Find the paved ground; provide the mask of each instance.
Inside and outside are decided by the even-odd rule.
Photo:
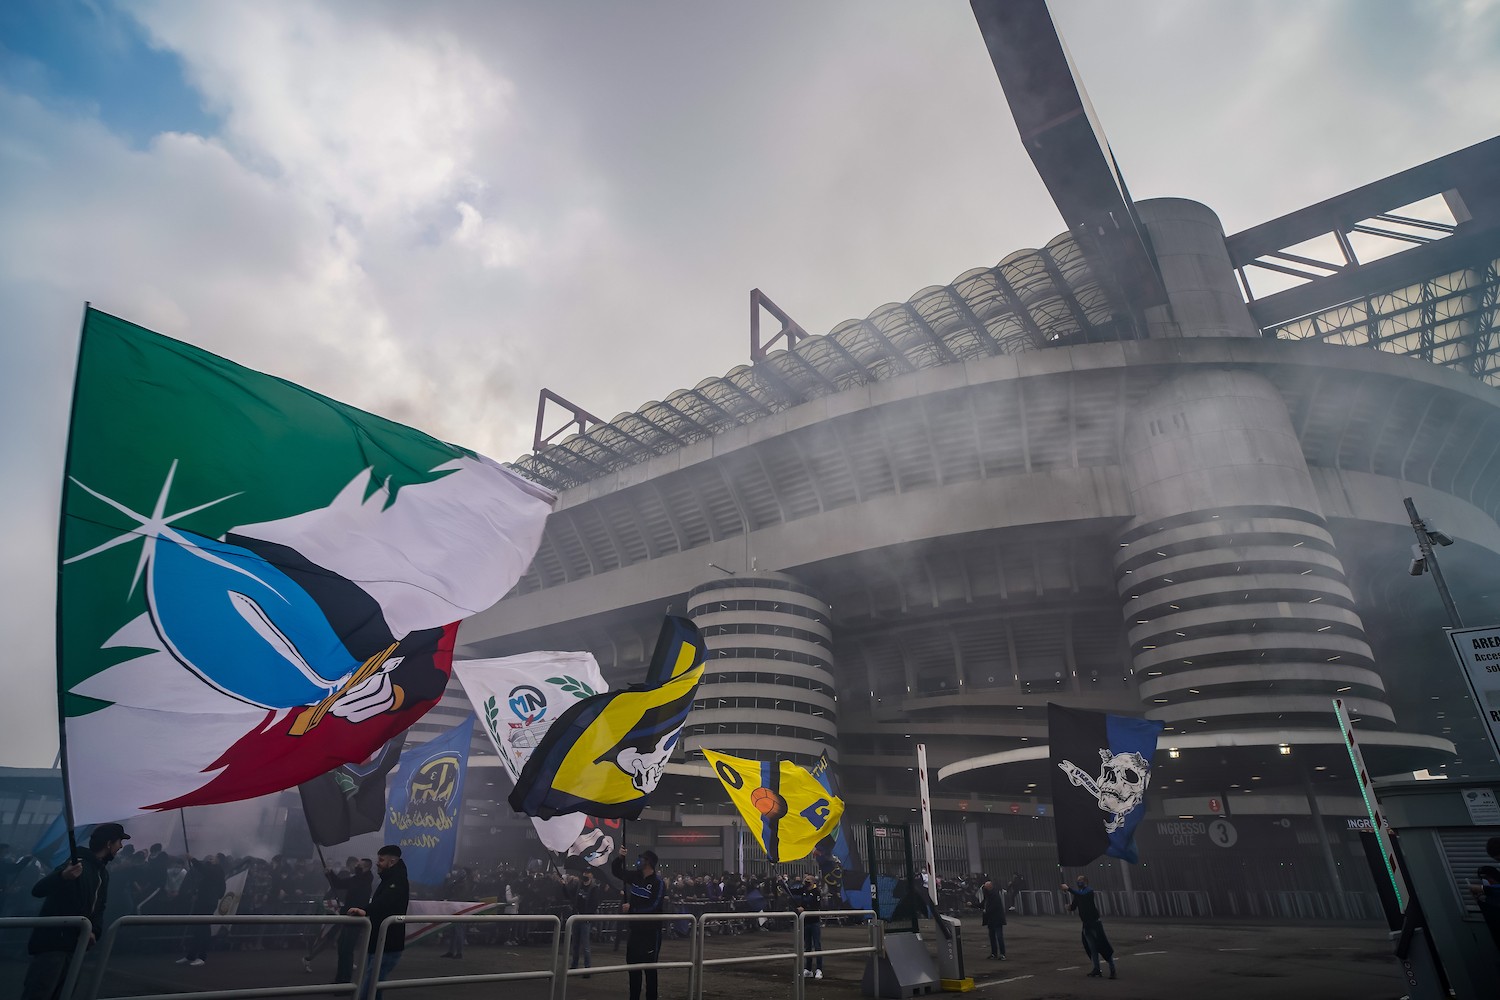
[[[1315,998],[1322,1000],[1379,1000],[1404,994],[1385,934],[1379,928],[1314,925],[1269,927],[1234,923],[1175,924],[1115,919],[1107,925],[1117,952],[1119,980],[1090,979],[1075,920],[1043,917],[1014,921],[1007,929],[1009,961],[986,960],[987,945],[978,926],[964,926],[964,947],[979,999],[1054,1000],[1107,997],[1111,1000],[1243,1000]],[[173,965],[174,954],[126,949],[102,996],[328,982],[334,968],[331,953],[317,958],[314,975],[303,973],[299,951],[214,952],[205,966],[195,969]],[[714,1000],[789,1000],[792,962],[768,957],[791,949],[790,933],[709,937],[705,958],[746,957],[756,962],[706,970],[705,996]],[[440,947],[426,943],[408,950],[396,973],[400,978],[539,970],[546,965],[545,949],[470,946],[463,961],[442,960]],[[499,984],[411,988],[386,993],[387,1000],[480,1000],[547,1000],[549,987],[546,982],[507,982]],[[807,1000],[851,1000],[858,996],[864,957],[841,956],[828,959],[824,980],[808,982]],[[626,997],[625,975],[601,973],[569,980],[567,996],[583,1000]],[[11,953],[0,960],[0,1000],[17,996],[25,962]],[[825,948],[858,946],[868,940],[867,932],[856,928],[825,929]],[[686,971],[661,972],[661,997],[667,1000],[688,996]],[[667,941],[663,961],[686,960],[687,941]],[[623,957],[605,944],[595,947],[595,965],[613,964]]]

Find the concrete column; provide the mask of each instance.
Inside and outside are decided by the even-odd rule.
[[[1301,769],[1306,797],[1309,804],[1311,817],[1314,824],[1335,895],[1335,908],[1341,920],[1349,920],[1349,914],[1341,878],[1332,850],[1312,780],[1305,767]]]
[[[1284,400],[1267,378],[1246,370],[1182,372],[1157,386],[1125,418],[1123,468],[1136,516],[1119,536],[1114,562],[1138,687],[1149,717],[1162,720],[1175,732],[1330,725],[1329,699],[1342,688],[1368,726],[1395,726],[1359,617]]]
[[[1168,305],[1147,310],[1148,335],[1153,339],[1187,337],[1255,337],[1260,335],[1247,309],[1233,271],[1221,223],[1214,212],[1202,204],[1185,199],[1165,198],[1137,202],[1137,211],[1151,239],[1169,299]]]

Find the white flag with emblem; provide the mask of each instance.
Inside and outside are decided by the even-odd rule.
[[[500,658],[455,661],[454,670],[492,742],[513,785],[545,732],[575,701],[609,690],[592,653],[577,651],[538,651]],[[544,820],[532,818],[540,840],[550,851],[581,855],[591,865],[599,864],[594,855],[607,862],[614,846],[612,840],[606,849],[602,831],[583,832],[590,821],[584,814],[568,814]]]

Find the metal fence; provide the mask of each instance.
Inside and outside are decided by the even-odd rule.
[[[361,973],[360,963],[367,952],[370,932],[369,921],[361,917],[328,915],[322,916],[246,915],[224,916],[212,915],[126,915],[115,920],[106,931],[100,949],[96,973],[86,996],[92,1000],[99,1000],[111,958],[123,928],[139,927],[221,925],[240,926],[267,925],[345,925],[355,928],[357,933],[353,983],[324,985],[254,987],[242,989],[128,995],[129,1000],[246,1000],[250,998],[344,994],[353,995]],[[70,993],[60,993],[62,1000],[69,1000]]]
[[[0,918],[0,931],[14,929],[73,928],[77,933],[58,996],[65,998],[72,996],[80,976],[84,960],[93,932],[91,922],[84,916],[56,916],[58,917]]]
[[[881,926],[873,910],[842,910],[836,911],[798,912],[794,932],[795,951],[797,960],[794,966],[793,985],[795,1000],[806,1000],[806,977],[799,972],[806,969],[806,962],[809,958],[837,955],[866,954],[877,955],[881,944]],[[866,918],[870,933],[870,943],[865,946],[849,948],[821,949],[810,952],[805,950],[804,922],[811,918],[840,918],[845,917],[861,917]],[[879,960],[872,964],[872,996],[881,997],[879,982]]]
[[[456,915],[397,915],[386,918],[382,923],[375,949],[370,959],[371,975],[376,977],[372,994],[377,996],[384,990],[437,986],[450,986],[544,979],[556,981],[561,937],[561,919],[554,915],[484,914]],[[386,949],[387,932],[391,927],[415,923],[425,925],[470,924],[520,924],[541,925],[551,931],[551,959],[545,970],[507,973],[488,973],[392,980],[378,980],[378,974]],[[527,933],[534,933],[529,927]]]
[[[699,933],[690,933],[690,957],[689,961],[642,963],[584,967],[575,969],[560,969],[554,996],[555,1000],[565,1000],[569,976],[594,975],[638,971],[672,969],[689,969],[689,997],[696,996],[698,965],[701,956]],[[568,949],[565,955],[570,953],[573,936],[578,933],[580,926],[587,933],[588,924],[596,922],[613,922],[618,926],[630,923],[656,923],[664,925],[679,922],[685,919],[696,922],[702,919],[675,913],[656,914],[576,914],[568,918],[564,935]]]

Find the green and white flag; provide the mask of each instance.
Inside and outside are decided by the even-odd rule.
[[[77,823],[122,819],[145,811],[250,798],[296,785],[341,764],[363,760],[435,705],[447,683],[457,622],[498,602],[530,564],[556,496],[480,455],[91,309],[85,315],[69,442],[61,524],[58,617],[58,679],[72,820]]]
[[[518,781],[528,759],[549,727],[576,701],[609,690],[593,654],[581,651],[539,651],[498,658],[454,661],[453,669],[491,740],[513,784]],[[576,813],[545,819],[532,817],[540,841],[549,851],[580,855],[593,864],[609,862],[615,844],[584,814]]]

